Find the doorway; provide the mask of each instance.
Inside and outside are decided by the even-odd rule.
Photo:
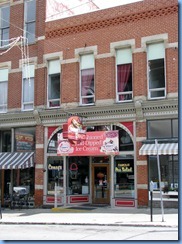
[[[109,183],[110,176],[109,165],[107,164],[102,164],[98,163],[100,164],[93,164],[92,167],[92,203],[95,204],[110,204],[110,181]]]

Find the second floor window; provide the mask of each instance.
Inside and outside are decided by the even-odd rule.
[[[9,6],[5,6],[0,8],[0,41],[1,39],[0,43],[0,47],[2,47],[8,44],[9,42],[9,30],[10,22],[9,24],[10,16],[10,8]]]
[[[48,62],[48,107],[59,107],[60,105],[60,60],[52,60]]]
[[[125,101],[132,100],[133,95],[132,86],[132,53],[130,48],[125,48],[117,50],[116,56],[117,72],[117,102],[121,102]]]
[[[7,111],[7,103],[8,87],[8,69],[0,69],[0,113],[3,113]]]
[[[24,32],[25,30],[25,35],[24,35],[27,39],[28,43],[34,43],[35,41],[35,33],[36,17],[36,0],[26,0],[25,3],[25,27]]]
[[[92,54],[81,55],[80,69],[81,79],[81,87],[80,85],[81,91],[80,90],[81,97],[80,104],[83,105],[90,105],[94,104],[95,100],[95,89],[94,72],[95,72],[94,65],[94,55]]]
[[[23,88],[22,109],[25,110],[33,110],[34,104],[34,65],[25,65],[23,69]]]
[[[148,97],[149,99],[164,98],[166,95],[165,75],[165,52],[164,43],[152,43],[154,44],[149,44],[147,47],[148,67]]]

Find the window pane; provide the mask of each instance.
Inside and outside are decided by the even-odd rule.
[[[158,139],[156,138],[170,138],[172,137],[171,126],[171,120],[161,120],[157,121],[148,121],[148,139],[154,138]]]
[[[83,97],[82,102],[82,104],[86,104],[93,103],[94,101],[94,92],[95,94],[94,89],[94,69],[89,69],[85,70],[82,70],[81,73],[81,96]]]
[[[68,176],[67,180],[68,184],[67,194],[73,195],[82,194],[89,194],[89,157],[69,157],[68,160],[69,161],[68,166]]]
[[[1,36],[2,40],[1,45],[3,46],[8,44],[9,42],[9,28],[5,28],[7,29],[3,29],[2,32],[2,38]]]
[[[9,25],[10,12],[10,8],[9,7],[5,7],[1,9],[1,15],[2,13],[1,20],[1,28],[4,28],[9,27],[10,23]]]
[[[49,85],[48,90],[49,96],[48,94],[49,99],[59,99],[60,97],[60,74],[56,74],[54,75],[50,75],[49,78]]]
[[[11,131],[2,131],[2,152],[11,152]]]
[[[35,22],[27,24],[26,35],[27,38],[29,43],[31,43],[35,41]]]
[[[148,62],[149,74],[149,89],[158,88],[163,88],[165,87],[165,83],[164,66],[164,59],[158,59],[156,60],[151,60]]]
[[[15,131],[15,151],[34,151],[35,149],[35,127],[28,127],[26,128],[16,128]]]
[[[113,130],[118,130],[119,132],[119,151],[133,151],[134,149],[132,138],[130,136],[125,130],[120,127],[116,126],[113,126]]]
[[[165,95],[165,91],[163,90],[161,91],[150,91],[150,98],[154,98],[159,97],[157,98],[161,97],[164,97]]]
[[[7,104],[7,94],[8,82],[6,81],[4,82],[0,82],[0,105]]]
[[[132,197],[133,199],[134,195],[134,162],[132,154],[130,157],[129,155],[127,156],[122,158],[122,156],[117,157],[116,156],[115,165],[114,173],[115,171],[114,184],[114,189],[115,197],[127,197],[125,198]],[[118,158],[120,157],[120,159]]]
[[[160,155],[159,157],[160,163],[161,183],[161,187],[163,191],[167,191],[176,189],[177,191],[178,189],[179,172],[178,167],[178,161],[175,161],[175,157],[166,155]],[[159,188],[158,165],[157,167],[157,156],[149,156],[149,185],[151,180],[154,182],[154,190],[158,190]]]
[[[34,100],[34,78],[29,78],[31,79],[24,79],[23,82],[23,102],[33,102]]]
[[[56,183],[57,187],[57,191],[59,195],[64,193],[63,182],[63,158],[61,157],[60,156],[58,160],[58,157],[48,157],[47,160],[47,166],[48,184],[47,189],[48,189],[47,193],[50,195],[54,195],[55,191],[54,192],[55,186]]]
[[[178,119],[176,119],[172,120],[173,136],[174,137],[178,137]]]
[[[26,12],[27,15],[26,22],[35,21],[36,17],[36,4],[35,0],[31,1],[27,1],[27,14]]]

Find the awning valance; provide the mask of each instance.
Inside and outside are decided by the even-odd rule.
[[[34,166],[34,152],[3,152],[5,153],[0,153],[0,169],[20,169],[29,168]]]
[[[178,154],[178,143],[158,143],[158,155],[174,155]],[[157,153],[156,144],[145,144],[140,148],[139,153],[141,155],[157,155]]]

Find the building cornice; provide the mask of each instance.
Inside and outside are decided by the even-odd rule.
[[[46,28],[46,32],[45,37],[47,39],[65,36],[72,34],[76,34],[88,31],[98,30],[102,28],[105,28],[113,26],[117,26],[123,24],[136,22],[141,20],[152,19],[156,17],[162,16],[166,16],[171,14],[178,13],[178,5],[171,5],[173,6],[169,6],[158,8],[148,10],[130,14],[122,15],[116,17],[94,21],[92,22],[87,21],[86,23],[81,23],[77,22],[77,25],[66,26],[62,28],[57,28],[57,26],[62,26],[61,24],[59,25],[52,25],[52,30],[49,29],[51,25],[48,24]],[[58,22],[62,20],[57,20],[57,24]]]
[[[178,118],[178,99],[172,99],[158,100],[154,101],[138,100],[128,103],[115,104],[104,106],[95,106],[79,107],[66,110],[61,108],[57,109],[48,109],[38,108],[33,111],[17,112],[9,112],[5,114],[1,114],[0,119],[0,129],[3,128],[30,126],[41,125],[45,126],[50,125],[61,125],[66,122],[69,116],[73,115],[77,115],[83,118],[83,122],[86,124],[98,124],[105,123],[103,124],[115,123],[125,121],[138,121],[150,119]]]

